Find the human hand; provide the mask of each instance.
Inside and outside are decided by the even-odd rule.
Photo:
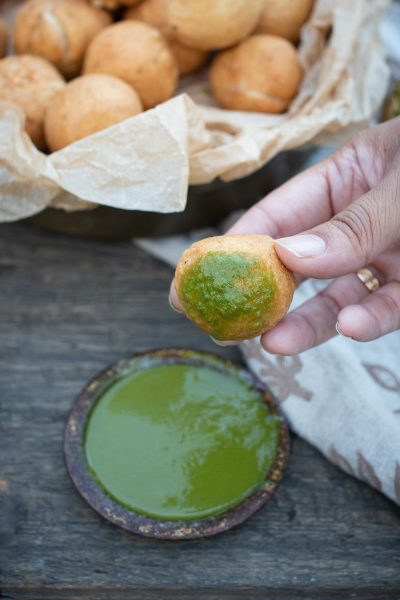
[[[327,159],[289,181],[252,207],[232,228],[228,233],[261,233],[277,238],[277,253],[286,266],[298,275],[298,284],[306,278],[335,279],[325,289],[290,313],[275,327],[262,335],[261,342],[268,351],[276,354],[293,355],[326,341],[338,332],[359,341],[368,341],[400,328],[400,117],[363,132]],[[372,294],[356,275],[357,271],[366,266],[377,278],[381,287]],[[171,303],[179,309],[179,302],[172,284],[171,289]]]

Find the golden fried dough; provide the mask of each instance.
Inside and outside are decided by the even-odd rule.
[[[167,14],[167,4],[168,0],[146,0],[140,4],[127,10],[124,15],[124,19],[137,20],[142,21],[158,29],[164,36],[167,40],[177,62],[180,74],[185,75],[194,72],[203,66],[207,60],[209,53],[206,51],[188,47],[175,40],[172,29],[168,21]]]
[[[222,52],[214,60],[209,72],[211,90],[218,103],[224,108],[233,110],[278,113],[286,110],[292,98],[296,95],[302,76],[302,70],[299,64],[295,47],[288,41],[280,37],[263,34],[258,34],[250,37],[236,47]]]
[[[209,57],[209,52],[185,46],[176,40],[169,40],[168,42],[176,61],[179,69],[180,75],[185,76],[198,70],[205,65]]]
[[[178,76],[178,69],[176,61],[165,39],[158,30],[142,22],[126,20],[112,25],[103,30],[91,43],[86,54],[84,69],[84,73],[104,73],[116,76],[130,84],[138,93],[145,109],[151,108],[171,98],[176,87]]]
[[[259,23],[257,27],[256,32],[276,35],[284,37],[294,43],[298,43],[300,30],[310,14],[315,0],[264,0],[264,4]]]
[[[295,285],[293,273],[286,268],[280,260],[275,251],[273,238],[262,235],[231,235],[208,238],[195,243],[183,253],[178,263],[175,275],[175,283],[177,294],[187,316],[203,330],[218,340],[238,340],[254,338],[277,324],[288,311],[293,296]]]
[[[111,23],[111,17],[107,12],[95,8],[83,0],[28,0],[17,13],[14,25],[14,44],[17,54],[23,54],[27,53],[37,55],[47,59],[57,67],[66,78],[71,78],[79,74],[82,64],[85,51],[92,39],[105,27]]]
[[[49,150],[56,151],[80,139],[142,112],[142,105],[138,95],[131,86],[113,76],[101,74],[92,74],[79,77],[70,82],[52,98],[47,111],[45,121],[45,134]]]
[[[8,56],[0,61],[0,100],[8,101],[20,107],[24,113],[26,118],[25,128],[35,145],[41,149],[45,149],[45,142],[43,126],[45,113],[52,97],[65,86],[65,81],[53,65],[40,57],[28,55]]]
[[[168,0],[168,20],[177,39],[182,43],[188,46],[205,50],[211,50],[225,48],[237,43],[251,33],[255,28],[259,19],[264,0]]]

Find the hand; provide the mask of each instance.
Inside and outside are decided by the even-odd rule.
[[[228,233],[257,233],[266,234],[278,239],[277,251],[282,261],[297,274],[298,285],[307,277],[335,279],[326,289],[290,313],[273,329],[263,334],[261,341],[266,350],[275,354],[294,355],[326,341],[338,332],[359,341],[368,341],[400,328],[400,117],[361,133],[341,149],[327,159],[289,181],[252,207],[233,227]],[[371,294],[355,274],[359,269],[367,266],[382,284],[379,290]],[[181,308],[172,284],[170,300],[173,306]]]
[[[306,277],[336,278],[326,289],[290,313],[273,329],[263,334],[261,341],[266,350],[275,354],[293,355],[326,341],[338,332],[359,341],[368,341],[400,328],[400,117],[363,132],[329,158],[294,178],[273,192],[249,210],[233,227],[229,233],[263,233],[278,239],[277,252],[285,265],[299,275],[298,284]],[[382,286],[371,294],[355,274],[361,267],[368,267],[378,279]]]

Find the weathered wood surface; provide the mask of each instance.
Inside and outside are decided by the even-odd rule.
[[[113,600],[194,599],[299,599],[320,600],[351,598],[375,600],[400,598],[400,511],[378,493],[344,475],[303,442],[294,438],[288,472],[275,497],[252,519],[240,527],[216,538],[193,542],[161,542],[144,539],[125,533],[101,520],[78,495],[67,476],[62,457],[62,432],[70,405],[84,383],[103,366],[133,352],[161,346],[185,346],[213,350],[225,356],[238,357],[235,350],[216,349],[206,337],[167,306],[167,291],[172,271],[127,242],[111,244],[73,239],[39,231],[20,224],[0,226],[0,593],[0,598]]]

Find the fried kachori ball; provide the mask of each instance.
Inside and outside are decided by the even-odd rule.
[[[103,30],[92,42],[89,47],[85,58],[84,73],[104,73],[116,76],[130,84],[139,95],[145,109],[151,108],[171,98],[175,90],[178,79],[178,69],[176,61],[165,39],[157,29],[139,21],[126,20],[112,25]]]
[[[250,37],[234,48],[222,52],[214,59],[209,74],[211,90],[219,105],[224,108],[233,110],[278,113],[284,112],[297,92],[302,78],[302,69],[299,63],[295,47],[288,41],[280,37],[263,34],[258,34]]]
[[[186,314],[197,326],[216,339],[221,341],[251,339],[276,325],[288,311],[294,293],[295,285],[293,273],[287,269],[276,254],[274,239],[264,235],[231,234],[204,239],[191,245],[182,255],[178,263],[175,275],[175,286],[178,297]]]
[[[225,48],[237,43],[250,34],[255,28],[259,19],[264,0],[168,0],[167,6],[168,12],[168,20],[176,37],[181,43],[190,47],[206,50],[212,50]]]
[[[139,95],[126,83],[113,76],[101,74],[92,74],[79,77],[68,83],[61,91],[54,95],[49,105],[45,119],[45,134],[48,146],[51,151],[56,151],[76,141],[113,125],[138,114],[143,110]]]
[[[142,21],[158,29],[166,38],[178,64],[179,71],[181,75],[186,75],[195,71],[202,67],[210,54],[206,51],[188,47],[175,40],[172,29],[168,21],[167,10],[167,4],[168,0],[146,0],[137,6],[131,8],[126,11],[124,15],[124,19],[137,20]]]
[[[39,56],[48,60],[57,67],[66,78],[71,78],[79,74],[81,69],[85,51],[92,39],[105,27],[111,23],[111,16],[105,11],[94,8],[84,0],[27,0],[17,14],[15,19],[13,33],[15,50],[17,54],[31,54]]]
[[[284,37],[295,44],[298,42],[301,27],[307,20],[310,14],[314,4],[314,0],[265,0],[261,14],[260,20],[257,27],[256,32],[271,34]]]
[[[19,55],[4,58],[0,60],[0,99],[14,104],[20,107],[25,115],[25,128],[35,145],[40,149],[46,149],[43,125],[46,111],[53,96],[65,86],[65,82],[63,78],[53,65],[40,57],[28,55]]]

